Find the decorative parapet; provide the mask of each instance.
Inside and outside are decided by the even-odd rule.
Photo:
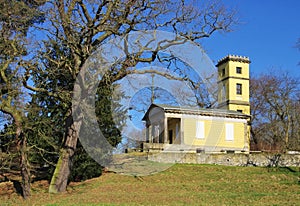
[[[251,63],[251,62],[249,58],[250,57],[235,55],[229,55],[231,54],[228,55],[223,58],[219,60],[216,66],[218,67],[220,65],[229,61],[233,61],[247,63]]]

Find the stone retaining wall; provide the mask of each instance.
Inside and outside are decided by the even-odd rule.
[[[162,152],[160,153],[148,155],[148,160],[159,162],[168,163],[182,163],[205,164],[216,164],[220,165],[243,166],[273,166],[288,167],[292,166],[299,167],[300,165],[300,154],[277,154],[265,153],[243,154],[216,154],[194,153],[172,152]]]

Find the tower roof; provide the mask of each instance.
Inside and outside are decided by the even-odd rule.
[[[228,62],[229,61],[241,62],[246,63],[251,63],[251,62],[249,58],[249,57],[242,56],[236,55],[228,55],[218,61],[217,65],[216,65],[217,67],[224,63]]]

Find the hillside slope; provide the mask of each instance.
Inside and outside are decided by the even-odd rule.
[[[7,189],[10,183],[0,183],[0,205],[300,205],[300,199],[299,168],[274,168],[270,169],[255,167],[231,167],[211,165],[204,165],[178,164],[163,172],[152,175],[141,177],[126,176],[113,173],[105,173],[101,177],[78,183],[71,183],[68,188],[68,192],[61,194],[47,194],[47,188],[48,184],[45,180],[33,183],[32,196],[28,201],[23,201],[21,197],[10,189],[9,193]]]

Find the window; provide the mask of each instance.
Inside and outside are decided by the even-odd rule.
[[[236,85],[236,94],[241,95],[242,93],[242,84],[238,83]]]
[[[234,125],[231,123],[226,123],[225,126],[225,133],[226,131],[225,136],[225,140],[229,141],[233,141],[234,139]]]
[[[225,68],[223,68],[222,71],[222,77],[225,76]]]
[[[221,100],[224,102],[226,99],[226,87],[224,83],[221,90]]]
[[[196,138],[199,139],[204,139],[205,137],[205,133],[204,122],[202,121],[197,121],[196,128]]]
[[[242,74],[242,67],[236,67],[236,73],[238,74]]]
[[[237,112],[239,112],[243,113],[243,110],[237,110]]]

